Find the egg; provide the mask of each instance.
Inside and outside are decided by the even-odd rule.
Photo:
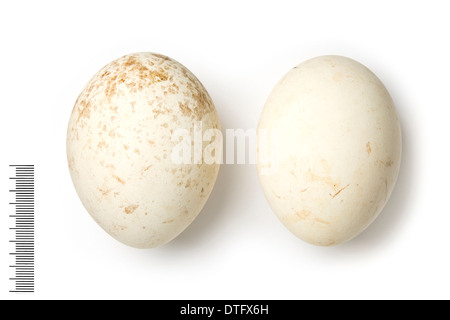
[[[220,130],[220,123],[212,100],[199,80],[185,67],[171,58],[156,53],[137,53],[124,56],[106,65],[85,86],[74,105],[67,130],[67,159],[72,180],[81,202],[92,217],[107,233],[124,244],[138,248],[151,248],[163,245],[176,237],[194,220],[205,204],[213,188],[220,166],[219,162],[209,163],[203,161],[203,151],[211,145],[206,141],[195,142],[194,148],[200,151],[200,158],[190,162],[193,157],[188,154],[183,155],[184,162],[174,161],[181,140],[189,138],[197,131],[201,135],[209,130]],[[186,140],[183,145],[191,149],[192,140]]]
[[[281,222],[297,237],[311,244],[322,246],[336,245],[352,239],[363,231],[376,219],[388,200],[396,182],[401,160],[401,128],[394,104],[388,92],[380,80],[368,68],[354,60],[340,56],[320,56],[302,63],[288,72],[276,85],[267,100],[261,115],[258,128],[258,175],[265,195],[271,207]]]

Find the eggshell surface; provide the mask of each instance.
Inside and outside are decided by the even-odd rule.
[[[75,188],[84,206],[96,222],[108,233],[120,242],[136,248],[151,248],[165,244],[177,236],[189,225],[202,209],[212,191],[219,169],[219,164],[194,163],[180,164],[174,163],[171,156],[172,150],[180,142],[172,137],[175,131],[182,129],[192,133],[195,123],[201,122],[203,131],[210,129],[220,129],[219,119],[212,101],[206,90],[197,78],[186,68],[176,61],[162,55],[151,53],[137,53],[124,56],[112,62],[103,68],[90,80],[77,99],[70,118],[67,134],[67,155],[70,172]]]
[[[259,153],[257,166],[260,181],[265,195],[274,212],[285,226],[296,236],[309,243],[322,246],[331,246],[345,242],[358,235],[372,223],[382,210],[392,191],[398,175],[401,157],[401,129],[393,101],[381,81],[365,66],[349,58],[338,56],[321,56],[300,64],[285,75],[274,88],[265,105],[261,115],[258,129],[275,133],[276,139],[262,141],[258,134],[258,150],[276,150],[276,162],[261,162]]]

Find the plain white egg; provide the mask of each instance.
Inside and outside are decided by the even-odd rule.
[[[300,64],[285,75],[274,88],[265,105],[259,121],[259,130],[273,132],[277,139],[258,139],[258,150],[276,150],[277,162],[258,162],[259,178],[266,197],[274,212],[285,226],[298,237],[314,245],[329,246],[342,243],[355,237],[369,226],[383,209],[392,191],[398,175],[401,157],[401,129],[393,101],[381,81],[367,68],[354,60],[340,56],[321,56]]]

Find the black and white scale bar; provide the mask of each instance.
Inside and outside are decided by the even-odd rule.
[[[9,254],[13,263],[9,266],[15,273],[9,279],[13,285],[12,293],[32,293],[35,289],[35,273],[34,275],[35,261],[34,227],[35,209],[34,205],[35,199],[34,193],[35,183],[34,178],[35,170],[34,165],[10,165],[15,174],[8,179],[15,181],[14,187],[8,191],[13,195],[14,200],[8,203],[14,208],[9,217],[15,227],[8,228],[16,233],[9,242],[13,244],[14,251]]]

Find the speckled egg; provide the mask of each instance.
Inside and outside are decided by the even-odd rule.
[[[175,132],[183,130],[192,134],[196,123],[201,125],[203,132],[209,129],[220,129],[219,119],[212,101],[202,84],[189,70],[176,61],[162,55],[151,53],[137,53],[124,56],[112,62],[99,71],[87,84],[77,99],[70,118],[67,134],[67,156],[71,177],[78,195],[87,211],[104,230],[120,242],[136,248],[153,248],[169,242],[182,232],[196,217],[206,202],[214,186],[220,164],[200,162],[190,163],[174,163],[172,153],[179,140],[173,138]],[[199,148],[205,148],[208,143],[201,143]]]
[[[285,75],[274,88],[265,105],[259,121],[259,132],[268,132],[277,138],[264,140],[258,135],[258,174],[266,197],[273,210],[284,225],[299,238],[316,245],[329,246],[342,243],[358,235],[372,223],[382,210],[392,191],[398,175],[401,157],[401,129],[393,101],[381,81],[365,66],[349,58],[338,56],[322,56],[307,61],[297,66]],[[261,161],[261,150],[269,150],[276,156],[270,161]]]

